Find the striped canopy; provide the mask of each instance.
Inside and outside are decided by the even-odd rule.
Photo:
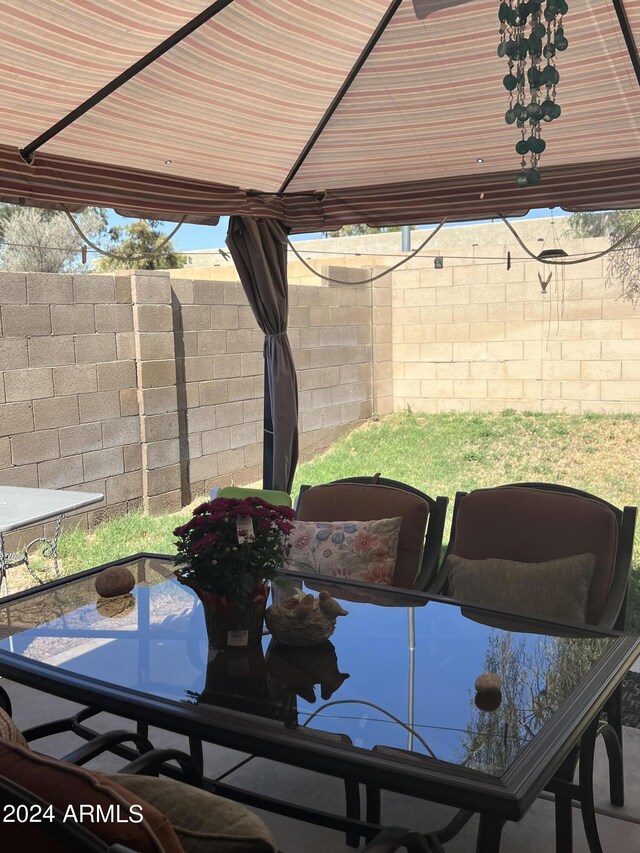
[[[570,210],[640,206],[640,65],[636,48],[640,33],[640,0],[570,0],[564,25],[570,48],[559,57],[561,118],[543,127],[547,148],[541,159],[542,182],[534,187],[516,188],[519,160],[513,148],[519,133],[503,121],[509,98],[502,84],[507,60],[497,58],[499,0],[218,0],[213,4],[195,0],[0,0],[0,200],[48,206],[100,205],[163,219],[214,222],[222,214],[277,218],[294,231],[325,230],[356,222],[383,225],[523,213],[533,207],[562,206]]]

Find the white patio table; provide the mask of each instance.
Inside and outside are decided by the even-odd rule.
[[[44,555],[53,559],[56,576],[59,575],[57,552],[58,541],[63,517],[67,513],[98,502],[104,497],[98,493],[6,486],[0,486],[0,589],[4,588],[4,594],[8,592],[7,570],[14,566],[24,564],[35,579],[41,582],[30,566],[29,559],[29,549],[42,542]],[[31,541],[22,549],[14,553],[5,553],[4,534],[12,531],[54,518],[58,520],[52,538],[38,537]]]

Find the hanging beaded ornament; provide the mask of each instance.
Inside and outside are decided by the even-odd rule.
[[[541,135],[541,122],[550,122],[561,116],[561,107],[556,101],[556,87],[560,78],[556,65],[556,54],[567,49],[568,41],[564,34],[563,17],[568,11],[567,0],[530,0],[523,2],[516,0],[502,0],[498,10],[500,41],[497,51],[498,56],[508,58],[508,73],[503,79],[503,84],[509,95],[509,107],[505,114],[506,124],[515,124],[521,130],[521,139],[515,144],[515,150],[521,157],[521,172],[515,180],[519,187],[539,184],[541,177],[538,167],[540,156],[547,146]]]

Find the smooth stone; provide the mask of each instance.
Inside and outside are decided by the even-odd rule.
[[[482,673],[476,680],[474,685],[477,693],[496,691],[500,691],[502,687],[502,679],[496,673]]]
[[[129,593],[124,595],[115,597],[99,599],[96,603],[96,608],[100,615],[106,618],[116,618],[125,616],[135,608],[136,598]]]
[[[487,712],[495,711],[500,706],[502,699],[502,695],[500,690],[493,690],[488,692],[476,693],[474,700],[476,707],[481,710]]]
[[[135,585],[135,580],[134,576],[130,570],[123,566],[113,566],[105,569],[97,575],[95,582],[95,589],[99,596],[106,598],[111,598],[129,593]]]

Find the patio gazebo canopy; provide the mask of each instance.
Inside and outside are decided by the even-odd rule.
[[[362,222],[379,226],[522,214],[533,208],[561,206],[569,210],[640,207],[640,0],[571,0],[565,26],[570,48],[559,57],[561,118],[543,127],[547,147],[541,162],[542,182],[518,188],[517,132],[503,121],[508,99],[502,81],[507,63],[497,57],[499,0],[217,0],[211,4],[198,0],[32,0],[20,3],[0,1],[0,201],[73,210],[92,204],[152,218],[214,223],[220,215],[232,215],[228,241],[249,301],[265,336],[265,486],[290,488],[297,457],[297,413],[295,372],[287,335],[286,232],[322,231]]]
[[[640,65],[636,48],[640,34],[640,0],[584,0],[570,4],[565,27],[570,44],[559,60],[561,118],[544,127],[547,149],[541,161],[542,182],[535,187],[516,188],[518,132],[504,124],[506,60],[497,58],[499,0],[216,0],[116,0],[100,4],[87,0],[32,0],[28,3],[0,2],[0,199],[38,205],[100,205],[159,218],[209,222],[224,214],[276,218],[293,231],[327,230],[358,221],[377,225],[488,217],[547,206],[578,210],[640,206]]]

